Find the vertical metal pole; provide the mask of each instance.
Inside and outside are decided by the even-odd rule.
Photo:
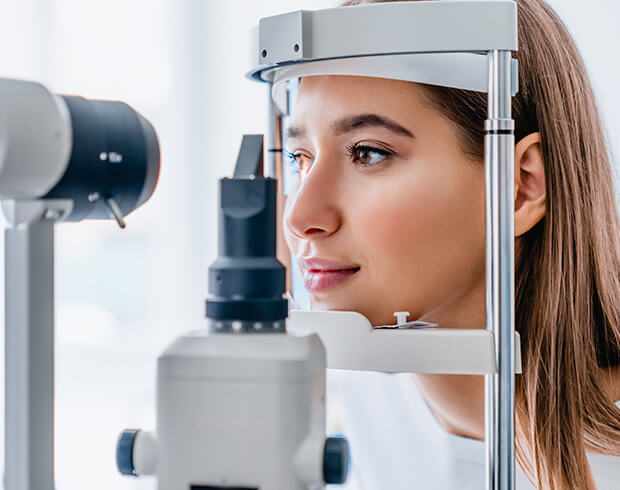
[[[515,453],[514,448],[514,292],[514,122],[511,115],[511,51],[494,50],[489,53],[488,119],[485,123],[486,207],[486,328],[494,333],[498,373],[486,376],[485,397],[485,428],[487,459],[487,490],[512,490],[514,486]]]
[[[5,408],[6,412],[5,431],[5,490],[54,490],[53,461],[53,404],[54,383],[53,283],[53,236],[54,216],[46,220],[43,209],[38,216],[30,220],[14,223],[5,232],[5,339]]]
[[[286,183],[283,165],[283,156],[282,152],[272,151],[268,153],[266,170],[269,169],[269,175],[277,180],[278,197],[277,198],[277,211],[278,221],[276,224],[276,242],[277,258],[286,268],[286,291],[292,291],[291,263],[290,254],[284,236],[281,218],[284,212]],[[268,118],[268,125],[267,148],[272,150],[283,148],[283,116],[278,109],[275,102],[272,98],[272,84],[270,83],[267,90],[269,111]]]
[[[281,137],[281,117],[278,113],[277,107],[271,97],[272,83],[267,84],[268,90],[268,134],[266,138],[267,148],[270,149],[281,148],[282,144]],[[271,151],[267,155],[265,170],[265,176],[269,176],[275,178],[279,178],[278,176],[279,172],[277,167],[277,163],[281,154]]]

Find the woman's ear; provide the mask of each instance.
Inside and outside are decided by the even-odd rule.
[[[540,132],[528,134],[515,145],[515,158],[514,162],[515,174],[515,194],[514,229],[515,237],[522,235],[532,228],[544,217],[546,208],[546,187],[544,165],[542,154]]]

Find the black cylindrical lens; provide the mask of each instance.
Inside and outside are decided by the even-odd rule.
[[[159,146],[156,134],[150,123],[125,103],[113,101],[88,100],[81,97],[63,96],[71,118],[72,134],[72,149],[69,163],[65,173],[59,182],[45,197],[50,198],[71,198],[74,202],[74,207],[67,221],[77,221],[87,218],[110,218],[110,213],[106,200],[113,199],[124,217],[144,203],[153,193],[159,176],[160,164]]]

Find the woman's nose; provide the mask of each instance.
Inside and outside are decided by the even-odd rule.
[[[305,178],[294,195],[289,195],[284,222],[286,227],[290,233],[299,238],[306,239],[323,237],[332,234],[340,227],[341,217],[335,198],[337,193],[336,176],[320,168],[315,161],[312,170]]]

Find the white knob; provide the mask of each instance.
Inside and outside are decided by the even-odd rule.
[[[155,434],[152,432],[141,430],[137,433],[133,451],[133,461],[135,468],[136,475],[155,475],[157,470],[158,452],[158,446]]]

